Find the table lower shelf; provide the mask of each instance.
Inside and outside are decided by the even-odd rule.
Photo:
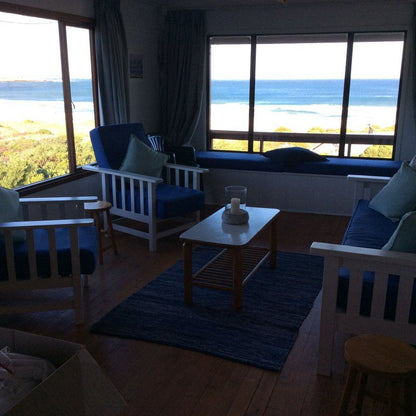
[[[194,285],[224,290],[234,290],[233,273],[233,249],[225,249],[193,275],[192,280],[192,284]],[[256,271],[269,257],[269,251],[267,248],[255,247],[247,247],[242,249],[242,286],[244,286]]]

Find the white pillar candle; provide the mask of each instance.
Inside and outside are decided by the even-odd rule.
[[[240,208],[240,198],[231,198],[231,202],[230,213],[233,214],[237,214],[239,212]]]

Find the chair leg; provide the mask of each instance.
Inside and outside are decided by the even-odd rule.
[[[113,249],[115,255],[116,254],[117,256],[118,253],[115,239],[114,232],[112,224],[111,216],[110,211],[108,208],[106,211],[106,220],[108,231],[110,235]]]
[[[350,367],[349,370],[347,380],[345,385],[343,394],[338,411],[337,416],[346,416],[347,414],[348,407],[351,396],[355,381],[356,377],[358,373],[357,369],[353,367]]]
[[[81,281],[81,276],[77,275],[79,276],[73,276],[74,281],[73,285],[74,295],[74,305],[75,319],[76,325],[81,325],[84,323],[83,302],[83,295]]]

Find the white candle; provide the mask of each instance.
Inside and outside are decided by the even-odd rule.
[[[239,212],[240,208],[240,198],[231,198],[231,202],[230,213],[233,214],[237,214]]]

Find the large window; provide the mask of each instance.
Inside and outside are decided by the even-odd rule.
[[[97,123],[94,101],[91,50],[92,22],[78,21],[73,16],[70,22],[63,16],[55,15],[51,18],[36,17],[31,8],[31,16],[0,11],[0,60],[0,186],[14,188],[47,180],[75,172],[78,166],[93,162],[94,158],[89,138],[89,132]]]
[[[249,151],[260,152],[286,146],[301,146],[325,155],[360,157],[392,158],[394,150],[404,38],[404,32],[388,33],[356,33],[321,35],[225,37],[210,37],[210,68],[208,119],[208,148],[214,150]]]

